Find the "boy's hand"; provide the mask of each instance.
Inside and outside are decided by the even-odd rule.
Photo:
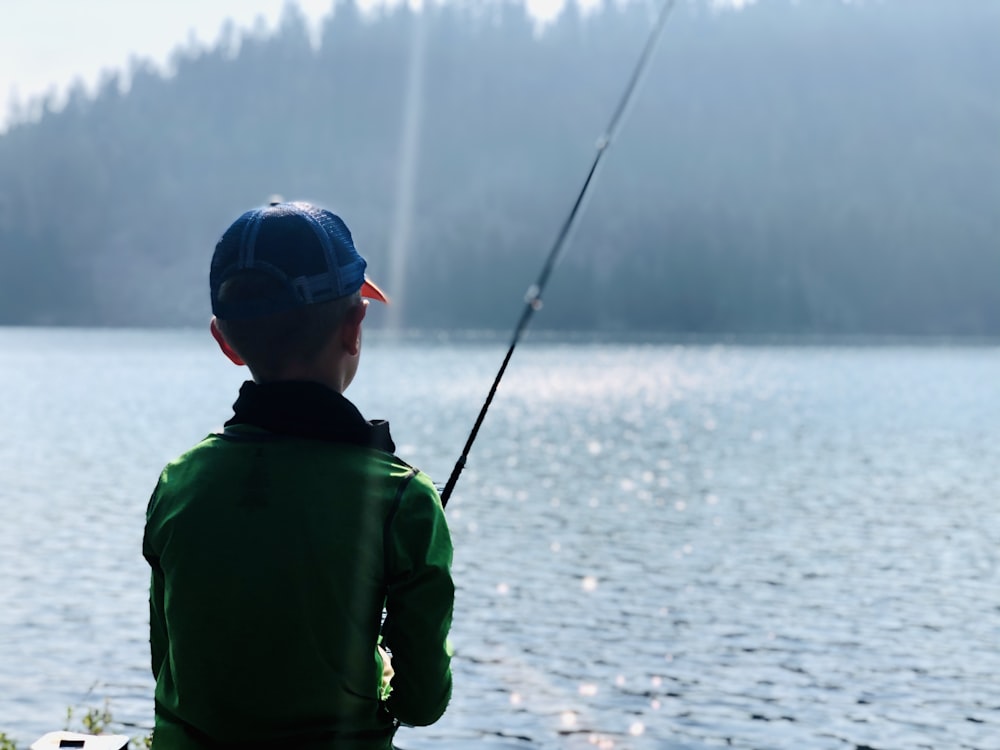
[[[391,682],[394,672],[389,654],[380,646],[377,646],[378,652],[382,662],[383,668],[381,682],[379,690],[379,694],[380,700],[385,701],[392,691]]]

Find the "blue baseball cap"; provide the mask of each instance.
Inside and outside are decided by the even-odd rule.
[[[362,296],[388,303],[388,298],[377,286],[365,277],[366,262],[356,249],[349,229],[340,217],[329,211],[304,202],[275,203],[245,212],[226,231],[216,246],[211,264],[210,279],[212,312],[219,319],[244,319],[277,313],[308,305],[334,300],[360,291]],[[262,298],[222,302],[218,295],[224,282],[244,271],[260,272],[277,281],[280,291]]]

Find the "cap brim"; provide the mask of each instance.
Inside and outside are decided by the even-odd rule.
[[[362,297],[377,300],[385,304],[389,304],[389,298],[380,288],[367,278],[366,277],[360,291]]]

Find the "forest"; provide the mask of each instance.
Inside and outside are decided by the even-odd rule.
[[[571,5],[556,21],[539,29],[516,0],[431,4],[420,13],[401,7],[369,15],[341,0],[317,30],[292,3],[275,28],[222,29],[214,46],[179,45],[167,70],[137,57],[91,90],[77,84],[65,99],[25,102],[0,140],[0,325],[202,326],[210,315],[207,276],[214,244],[234,217],[274,195],[319,203],[345,217],[374,277],[395,298],[391,313],[370,316],[373,324],[422,329],[509,329],[585,177],[596,147],[646,39],[658,2],[610,2],[586,14]],[[1000,336],[1000,3],[989,0],[759,1],[736,12],[691,0],[678,3],[618,137],[608,152],[562,260],[554,273],[536,326],[553,330],[717,334]]]

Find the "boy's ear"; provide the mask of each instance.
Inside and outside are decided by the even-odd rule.
[[[341,343],[349,355],[355,356],[360,352],[361,338],[361,324],[365,317],[368,305],[368,300],[362,299],[361,303],[352,308],[347,314],[341,327]]]
[[[213,338],[215,339],[221,350],[233,363],[239,366],[243,366],[246,364],[239,355],[227,342],[218,326],[217,318],[213,316],[210,324],[210,328]]]

